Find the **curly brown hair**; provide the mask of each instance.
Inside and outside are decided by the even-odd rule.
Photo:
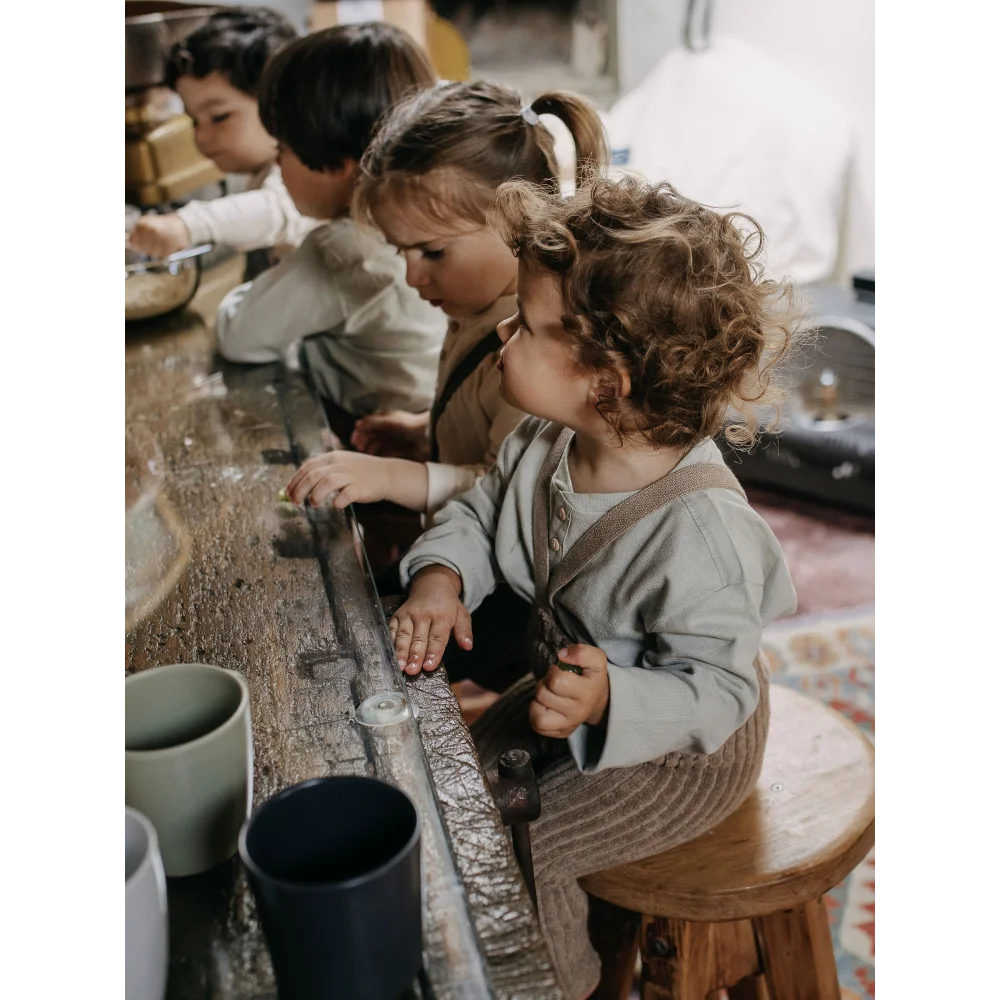
[[[760,406],[776,403],[781,392],[773,371],[795,342],[798,314],[789,285],[765,278],[760,261],[765,235],[753,218],[737,212],[720,213],[680,195],[670,183],[650,183],[634,175],[620,178],[594,177],[567,199],[518,180],[500,186],[488,221],[526,266],[559,275],[566,312],[561,320],[581,366],[604,374],[597,408],[621,438],[638,435],[654,445],[684,447],[723,431],[732,444],[748,446],[757,438]],[[621,394],[622,375],[628,376],[630,392]]]

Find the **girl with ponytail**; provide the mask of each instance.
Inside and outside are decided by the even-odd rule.
[[[406,260],[406,280],[424,299],[443,311],[450,319],[440,358],[435,398],[430,411],[422,414],[395,412],[373,414],[358,420],[350,443],[359,451],[335,451],[309,460],[294,475],[285,490],[293,501],[319,506],[333,497],[334,507],[387,500],[425,514],[427,520],[451,498],[469,489],[494,464],[501,444],[525,414],[500,396],[498,324],[516,312],[517,260],[499,235],[485,224],[499,186],[514,177],[557,192],[558,174],[553,138],[538,118],[545,113],[563,120],[575,141],[577,179],[588,177],[607,164],[607,143],[598,113],[583,99],[563,91],[544,94],[527,106],[513,89],[485,82],[443,84],[403,100],[386,113],[363,158],[352,209],[357,219],[377,226]],[[527,623],[528,605],[501,584],[477,612],[481,649],[497,649],[488,666],[478,661],[475,679],[500,691],[523,673],[523,663],[511,662],[507,671],[492,662],[505,659],[504,642]],[[451,680],[464,677],[468,650],[452,644],[446,654]],[[379,574],[378,586],[383,593],[399,593],[398,564]]]

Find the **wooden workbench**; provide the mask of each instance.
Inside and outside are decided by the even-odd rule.
[[[241,671],[250,686],[254,739],[254,803],[300,780],[330,774],[375,774],[395,782],[415,797],[423,816],[425,974],[413,995],[422,997],[558,1000],[560,995],[529,898],[444,671],[405,681],[391,655],[381,609],[359,557],[358,533],[350,516],[330,510],[307,514],[276,499],[297,462],[319,450],[322,415],[304,377],[279,365],[230,366],[215,358],[210,320],[223,293],[239,279],[238,258],[207,273],[191,309],[126,331],[126,452],[141,499],[126,516],[126,673],[168,663],[206,662]],[[171,957],[169,997],[224,1000],[275,995],[270,963],[242,866],[236,859],[205,875],[169,881]],[[388,692],[402,701],[404,720],[392,725],[361,726],[354,709],[372,695]]]

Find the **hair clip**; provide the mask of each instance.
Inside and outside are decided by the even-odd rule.
[[[540,119],[538,113],[529,106],[526,105],[520,109],[520,115],[526,123],[533,126],[538,124]]]

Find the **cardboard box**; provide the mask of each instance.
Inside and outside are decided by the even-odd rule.
[[[427,46],[427,27],[428,15],[425,0],[315,0],[310,15],[310,31],[317,31],[340,24],[384,21],[405,30],[426,50]]]

